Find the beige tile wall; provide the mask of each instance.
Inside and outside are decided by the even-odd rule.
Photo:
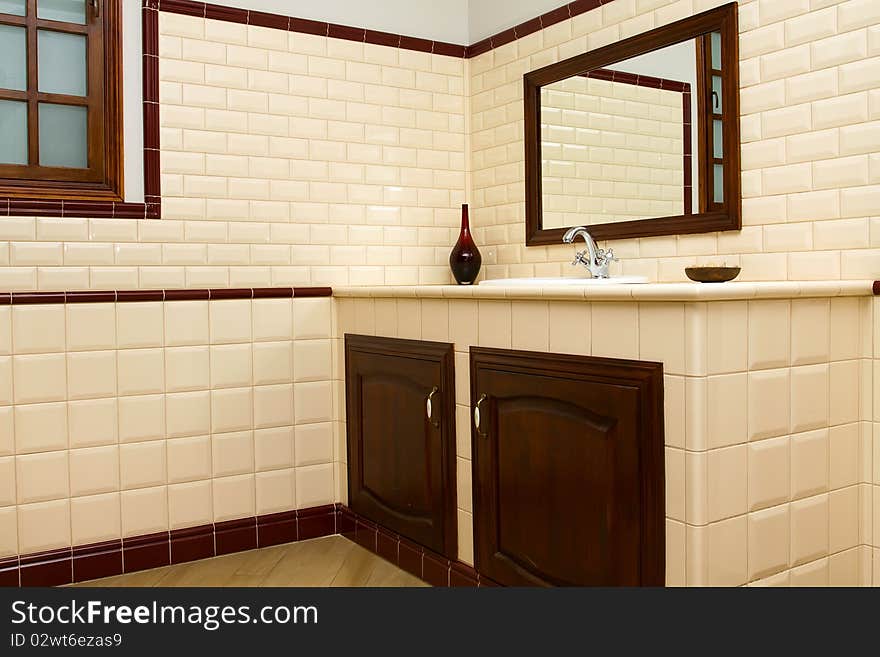
[[[0,220],[0,290],[288,286],[306,284],[451,283],[447,259],[457,235],[465,187],[466,103],[463,59],[161,12],[159,16],[162,221],[20,217]]]
[[[0,310],[0,555],[23,554],[335,502],[331,357],[332,299],[311,298],[12,306]]]
[[[681,92],[638,86],[631,84],[576,76],[541,89],[541,107],[543,220],[546,227],[561,227],[633,220],[682,214],[684,209],[684,128]]]
[[[872,299],[850,298],[707,302],[703,303],[461,300],[398,298],[338,298],[334,377],[337,396],[342,395],[341,335],[346,332],[454,342],[456,351],[459,559],[473,562],[468,348],[472,345],[662,361],[664,365],[666,409],[667,537],[667,583],[671,585],[858,585],[872,582],[870,504],[872,495],[870,402],[872,342],[871,327]],[[344,424],[338,425],[337,461],[344,472]]]
[[[684,266],[698,262],[742,264],[744,280],[874,278],[880,271],[880,156],[880,4],[874,0],[739,0],[743,208],[743,232],[626,240],[613,244],[616,255],[625,258],[621,270],[663,281],[682,280]],[[483,250],[486,277],[557,276],[570,270],[571,247],[524,247],[524,174],[522,132],[522,73],[723,4],[725,0],[616,0],[606,6],[558,24],[470,60],[472,196],[474,233]]]

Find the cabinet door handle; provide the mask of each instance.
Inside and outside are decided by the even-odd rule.
[[[434,386],[431,391],[428,395],[426,401],[426,414],[427,418],[431,423],[434,427],[439,427],[440,423],[439,419],[434,421],[434,397],[439,391],[438,387]]]
[[[487,398],[487,394],[482,394],[476,404],[475,404],[473,412],[474,424],[478,434],[482,436],[486,436],[487,434],[481,430],[481,422],[482,416],[481,406]]]

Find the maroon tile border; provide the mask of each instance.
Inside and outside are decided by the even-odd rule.
[[[495,582],[481,575],[472,567],[459,561],[448,559],[360,516],[344,505],[337,504],[336,532],[346,537],[402,569],[434,586],[441,587],[454,587],[499,586]]]
[[[208,558],[215,556],[214,528],[211,524],[170,531],[170,562],[174,564]]]
[[[37,586],[53,586],[91,580],[213,557],[236,552],[336,534],[337,504],[322,506],[227,521],[74,547],[26,555],[0,558],[0,587]]]
[[[466,46],[355,27],[282,15],[228,7],[221,5],[184,0],[144,0],[150,4],[155,3],[160,11],[164,11],[238,23],[256,25],[302,33],[331,37],[459,58],[471,58],[512,42],[547,27],[610,3],[615,0],[576,0],[470,45]]]
[[[0,216],[42,216],[112,218],[158,219],[161,214],[161,198],[159,156],[158,66],[158,0],[144,0],[142,10],[142,37],[144,164],[144,203],[128,203],[113,201],[52,200],[33,198],[5,197],[0,199]],[[170,4],[171,10],[183,13],[193,10],[194,5],[202,4],[183,0],[164,0],[163,4]]]
[[[217,556],[254,549],[257,547],[257,520],[255,516],[249,518],[239,519],[215,523],[213,529]]]
[[[25,556],[20,558],[20,586],[25,587],[41,587],[62,585],[71,583],[73,579],[72,548],[67,548],[47,551]]]
[[[0,305],[21,305],[71,303],[95,303],[194,300],[264,299],[271,298],[297,298],[328,297],[332,296],[332,287],[280,287],[278,288],[238,288],[192,289],[95,291],[89,290],[65,291],[0,292]]]
[[[874,295],[880,295],[880,281],[874,281],[873,285],[872,286],[872,291]]]
[[[121,574],[123,570],[122,553],[122,540],[112,540],[90,545],[73,548],[73,582],[79,582],[97,579]]]

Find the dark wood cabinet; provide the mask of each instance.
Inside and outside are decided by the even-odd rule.
[[[449,344],[355,335],[345,335],[345,350],[349,504],[353,511],[436,552],[454,559],[457,552],[455,463],[455,407],[453,346]]]
[[[656,363],[479,348],[471,348],[472,445],[474,464],[475,554],[477,571],[504,585],[663,586],[665,571],[664,506],[664,444],[662,364]]]

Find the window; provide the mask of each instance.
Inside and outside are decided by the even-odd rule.
[[[120,69],[120,0],[0,0],[0,196],[33,196],[55,198],[122,200],[122,97]]]

